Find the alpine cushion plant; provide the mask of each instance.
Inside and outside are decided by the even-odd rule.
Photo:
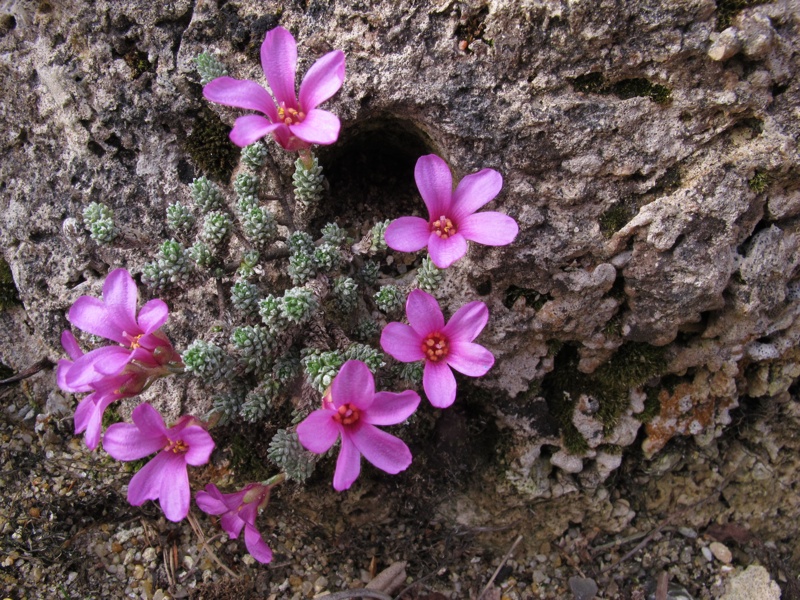
[[[244,539],[248,552],[257,560],[262,563],[269,563],[272,559],[272,552],[254,525],[259,512],[268,502],[271,486],[258,483],[252,483],[236,493],[223,494],[214,484],[207,484],[204,491],[197,492],[195,499],[198,506],[205,512],[212,515],[222,515],[220,521],[221,527],[228,533],[230,540],[238,537],[244,527],[245,532]]]
[[[488,309],[483,302],[475,301],[462,306],[446,324],[441,310],[435,298],[422,290],[414,290],[409,294],[406,304],[406,312],[410,326],[395,321],[386,325],[381,334],[381,347],[398,361],[407,362],[425,361],[423,373],[423,388],[432,405],[439,408],[446,408],[453,404],[456,396],[456,382],[451,368],[466,375],[476,377],[483,376],[494,365],[494,357],[486,348],[473,342],[487,324],[489,315]]]
[[[64,375],[64,384],[70,388],[83,388],[105,378],[121,375],[132,362],[132,368],[145,372],[151,379],[181,371],[183,367],[180,357],[164,334],[158,330],[168,319],[168,307],[161,299],[149,300],[137,313],[137,286],[129,272],[124,269],[117,269],[108,274],[103,286],[103,300],[88,296],[79,297],[69,310],[68,318],[71,323],[83,331],[112,340],[119,344],[99,348],[77,358]]]
[[[415,167],[415,178],[417,186],[429,212],[429,220],[413,216],[397,218],[385,230],[385,241],[392,249],[405,252],[415,252],[427,246],[432,260],[438,268],[445,269],[467,253],[467,240],[490,246],[500,246],[510,244],[518,234],[518,226],[515,220],[507,215],[497,212],[475,212],[497,196],[503,185],[502,176],[496,171],[488,168],[464,177],[453,191],[451,171],[445,161],[436,155],[427,155],[419,158]]]
[[[338,492],[348,489],[360,474],[361,455],[378,468],[391,474],[396,474],[406,469],[412,461],[411,451],[402,440],[377,428],[376,425],[394,425],[402,422],[414,413],[420,401],[419,395],[409,389],[400,393],[386,392],[375,393],[374,378],[366,364],[360,361],[350,360],[343,365],[323,400],[323,408],[312,412],[297,428],[297,434],[302,445],[308,450],[317,454],[326,453],[340,436],[341,445],[333,480],[333,486]]]
[[[219,104],[257,111],[264,115],[249,115],[238,117],[229,138],[238,146],[245,147],[270,134],[284,149],[292,151],[306,149],[312,144],[329,145],[337,140],[340,128],[339,118],[327,111],[318,109],[317,106],[331,97],[341,88],[345,74],[345,54],[341,51],[329,52],[315,62],[307,72],[300,86],[298,99],[295,89],[297,46],[292,34],[281,26],[268,31],[261,47],[261,64],[272,95],[254,81],[220,77],[207,84],[203,91],[205,98]]]
[[[198,466],[207,463],[215,444],[199,420],[191,416],[183,416],[173,427],[167,428],[161,416],[151,405],[145,403],[138,406],[132,413],[133,424],[119,423],[111,425],[103,436],[103,447],[113,458],[123,461],[138,460],[158,451],[160,452],[135,474],[129,484],[127,498],[130,505],[139,506],[148,500],[158,500],[167,519],[176,522],[186,517],[190,506],[190,490],[187,465]]]

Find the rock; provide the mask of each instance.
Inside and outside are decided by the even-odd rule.
[[[725,564],[730,564],[732,560],[732,554],[730,550],[724,544],[717,542],[711,542],[709,545],[709,549],[710,551],[716,559]]]
[[[712,60],[719,61],[724,61],[730,58],[740,51],[742,44],[738,34],[738,30],[734,27],[729,27],[720,33],[708,51],[708,55]]]
[[[750,565],[742,572],[732,577],[728,582],[725,591],[720,600],[778,600],[782,597],[778,584],[770,579],[770,575],[765,568],[759,565]]]
[[[569,585],[575,600],[590,600],[595,597],[598,591],[597,583],[592,579],[574,576],[569,578]]]

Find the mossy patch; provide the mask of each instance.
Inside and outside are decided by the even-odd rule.
[[[240,151],[229,139],[230,128],[222,122],[216,114],[207,107],[203,107],[195,120],[192,132],[188,137],[185,144],[186,149],[198,167],[211,178],[223,183],[227,183],[238,160]]]
[[[585,441],[572,423],[572,417],[576,403],[582,394],[595,398],[598,402],[597,417],[609,432],[617,423],[619,418],[629,406],[629,391],[644,384],[648,380],[663,373],[666,365],[667,348],[632,342],[623,345],[611,359],[591,374],[580,373],[577,368],[579,360],[578,348],[573,344],[566,344],[556,357],[553,371],[546,376],[542,384],[542,391],[552,415],[560,424],[565,447],[572,453],[579,453],[589,449]]]
[[[758,194],[763,193],[768,187],[772,180],[771,176],[767,173],[762,171],[757,171],[753,177],[748,181],[748,185],[752,191]]]
[[[722,31],[730,26],[733,20],[743,9],[767,3],[770,0],[716,0],[717,10],[717,18],[716,27],[717,31]]]
[[[541,309],[544,304],[552,298],[549,295],[540,293],[535,290],[519,287],[512,284],[506,291],[503,302],[506,307],[510,309],[517,301],[521,297],[525,299],[525,303],[528,308],[532,308],[537,311]]]
[[[570,80],[574,90],[583,93],[590,93],[606,95],[614,95],[624,100],[636,97],[647,97],[652,101],[659,104],[665,104],[671,101],[671,89],[643,78],[635,78],[625,79],[612,83],[608,83],[603,73],[594,72],[579,76]]]
[[[615,233],[623,228],[632,218],[636,213],[638,209],[631,202],[623,200],[612,205],[600,216],[599,221],[600,229],[605,238],[611,238]]]
[[[154,71],[154,65],[149,61],[147,53],[134,49],[132,49],[123,56],[124,60],[132,72],[133,79],[136,79],[146,72]]]
[[[0,311],[4,310],[10,307],[21,304],[18,291],[14,282],[10,267],[4,259],[0,257]]]

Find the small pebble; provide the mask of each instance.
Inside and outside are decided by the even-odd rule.
[[[732,554],[730,550],[723,544],[718,542],[712,542],[709,546],[710,552],[721,562],[725,564],[731,563],[732,559]]]

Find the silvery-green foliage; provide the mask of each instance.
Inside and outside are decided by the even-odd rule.
[[[386,364],[384,360],[385,355],[367,344],[356,343],[348,347],[344,354],[345,361],[350,360],[358,360],[366,364],[370,370],[374,373]]]
[[[206,382],[211,383],[229,376],[233,367],[233,359],[221,348],[215,344],[198,339],[193,341],[182,354],[182,358],[188,372],[193,372]]]
[[[304,449],[295,431],[288,431],[284,429],[279,429],[269,444],[268,456],[280,469],[286,473],[287,478],[303,483],[313,472],[318,456]]]
[[[336,306],[339,310],[345,313],[351,312],[356,308],[358,300],[358,285],[351,277],[340,276],[334,281],[333,293]]]
[[[241,162],[248,167],[254,170],[257,170],[264,166],[266,159],[268,156],[268,150],[265,144],[260,141],[258,141],[243,148],[241,152]]]
[[[228,72],[224,65],[215,57],[207,52],[203,52],[194,58],[197,71],[200,77],[200,83],[204,86],[216,78],[228,75]]]
[[[273,381],[263,381],[255,388],[249,392],[245,398],[240,410],[241,417],[247,422],[254,423],[265,419],[271,411],[273,401],[276,397],[279,387],[277,382]]]
[[[391,220],[384,220],[386,221],[379,222],[374,225],[371,230],[371,251],[374,252],[382,251],[387,249],[387,245],[385,239],[385,230],[391,222]]]
[[[311,289],[304,287],[296,287],[286,291],[282,299],[281,306],[281,315],[290,322],[298,325],[304,323],[310,319],[318,307],[318,300]]]
[[[118,230],[115,225],[113,212],[111,208],[96,202],[92,202],[83,209],[83,218],[92,239],[99,244],[111,243],[118,235]]]
[[[254,275],[260,256],[258,251],[254,250],[249,250],[244,252],[240,265],[237,271],[237,275],[242,278],[248,278]]]
[[[368,286],[375,285],[380,274],[380,268],[378,262],[367,260],[359,271],[359,275],[362,280]]]
[[[222,425],[230,420],[238,417],[240,413],[244,400],[245,396],[244,390],[236,388],[232,390],[228,389],[223,393],[212,397],[212,412],[219,412],[222,416],[218,425]]]
[[[334,222],[331,222],[324,225],[321,231],[323,240],[335,246],[341,246],[347,237],[347,231]]]
[[[192,265],[184,249],[180,243],[174,240],[169,240],[162,243],[155,261],[144,265],[142,278],[143,282],[155,291],[160,291],[172,285],[183,285],[189,282],[193,273]]]
[[[300,285],[307,281],[316,274],[316,264],[314,259],[314,255],[299,250],[289,256],[289,262],[288,273],[292,280],[293,284]]]
[[[321,245],[315,248],[313,257],[314,263],[319,271],[328,272],[338,267],[341,261],[341,252],[337,246],[327,242],[323,242]]]
[[[289,248],[290,253],[294,254],[299,252],[303,252],[307,254],[312,254],[314,247],[314,241],[308,233],[304,231],[297,231],[290,234],[286,242]]]
[[[204,176],[194,179],[190,187],[190,193],[195,203],[204,215],[223,206],[224,200],[221,192],[218,187]]]
[[[438,288],[443,278],[443,271],[437,268],[428,255],[423,259],[422,263],[417,272],[416,278],[419,288],[428,292],[432,292]]]
[[[186,251],[188,255],[198,266],[206,268],[210,266],[214,259],[213,253],[207,244],[201,241],[198,241]]]
[[[212,211],[206,214],[203,225],[201,235],[201,240],[212,246],[218,246],[226,239],[230,232],[232,226],[230,218],[226,213],[219,211]]]
[[[240,203],[240,208],[243,204],[248,205],[257,205],[257,200],[259,181],[257,176],[247,173],[239,173],[236,177],[233,184],[233,188]]]
[[[231,336],[231,341],[239,353],[240,359],[240,364],[244,366],[245,372],[252,373],[263,373],[269,366],[269,356],[274,348],[275,338],[267,328],[257,325],[255,326],[244,326],[235,328]]]
[[[296,200],[307,204],[318,202],[321,198],[323,190],[323,185],[324,177],[322,173],[322,167],[319,165],[317,157],[313,157],[313,161],[310,168],[307,169],[302,158],[298,158],[295,163],[295,171],[293,175],[294,193]]]
[[[272,371],[273,377],[281,384],[286,384],[297,378],[301,371],[302,366],[299,358],[294,352],[289,352],[278,357],[273,364]]]
[[[302,358],[302,362],[308,383],[318,392],[323,393],[331,384],[345,360],[342,354],[338,351],[322,351],[316,350],[306,350],[306,355]]]
[[[241,214],[242,228],[245,235],[250,240],[256,245],[263,248],[270,244],[277,237],[277,224],[273,215],[270,211],[262,207],[255,206]]]
[[[273,334],[277,334],[283,331],[287,328],[288,324],[286,317],[282,314],[282,308],[283,300],[270,294],[259,302],[259,313],[263,323]]]
[[[172,229],[176,231],[188,231],[195,224],[195,218],[191,211],[179,202],[174,202],[168,206],[166,211],[167,221],[167,225]]]
[[[235,309],[247,316],[254,316],[258,314],[259,292],[257,286],[244,280],[239,280],[231,287],[231,302]]]
[[[398,370],[398,376],[413,386],[418,386],[422,382],[424,366],[424,362],[422,360],[417,362],[407,363],[400,363]]]
[[[379,324],[373,319],[368,317],[360,320],[356,326],[354,333],[356,339],[363,341],[368,341],[374,338],[380,330]]]
[[[404,294],[394,285],[385,285],[380,288],[374,296],[375,302],[380,310],[388,314],[401,308],[405,300]]]

